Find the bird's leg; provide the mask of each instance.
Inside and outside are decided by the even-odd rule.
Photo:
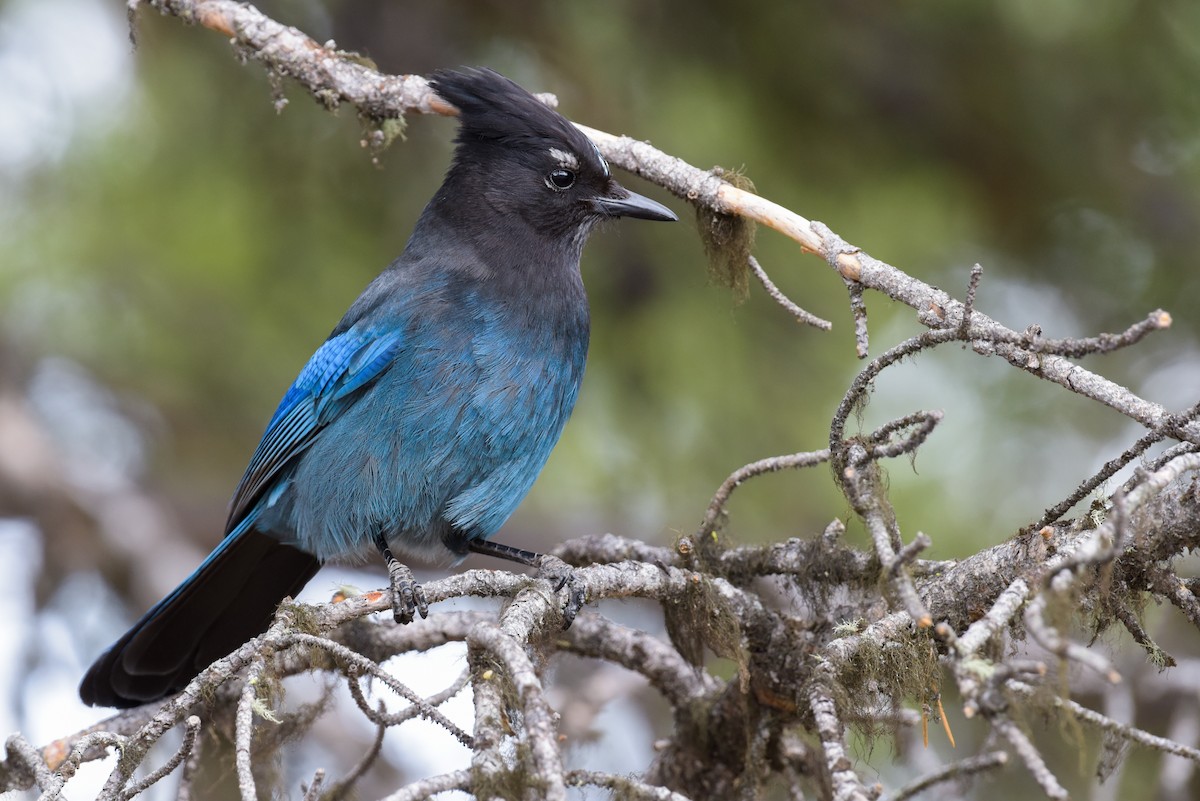
[[[562,560],[550,554],[541,554],[488,540],[470,539],[467,544],[468,549],[472,552],[502,559],[537,568],[539,575],[550,581],[556,593],[562,590],[565,585],[568,589],[568,599],[563,608],[564,629],[569,628],[585,601],[585,589],[575,578],[574,570]]]
[[[406,624],[413,621],[416,613],[425,619],[428,615],[428,604],[422,587],[417,583],[411,570],[394,557],[381,530],[374,535],[374,543],[385,561],[389,575],[392,594],[394,619],[397,623]]]

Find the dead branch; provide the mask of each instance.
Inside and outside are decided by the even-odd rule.
[[[709,214],[732,216],[773,228],[827,261],[848,287],[858,355],[867,356],[866,289],[908,305],[928,331],[890,348],[859,372],[831,418],[827,450],[762,459],[736,470],[716,491],[697,533],[666,548],[606,535],[567,542],[558,549],[590,603],[637,598],[659,606],[666,621],[666,638],[616,624],[599,607],[562,631],[563,592],[546,580],[497,571],[469,570],[424,585],[432,617],[400,628],[372,617],[392,608],[388,592],[373,592],[317,606],[283,605],[268,631],[207,668],[176,697],[151,709],[131,710],[38,750],[15,734],[0,765],[0,791],[37,787],[47,800],[60,797],[81,763],[121,751],[101,797],[128,799],[178,769],[193,770],[199,726],[231,728],[241,797],[256,798],[256,736],[285,710],[275,688],[290,675],[318,672],[349,683],[357,711],[377,728],[375,746],[328,791],[322,770],[315,774],[304,797],[348,793],[373,764],[386,733],[421,716],[472,750],[469,766],[397,788],[390,799],[416,799],[456,788],[484,797],[564,799],[567,787],[594,785],[637,799],[757,798],[773,776],[829,799],[873,799],[881,795],[847,745],[847,727],[914,723],[913,709],[940,709],[942,678],[954,681],[968,715],[1002,741],[1050,799],[1067,795],[1034,738],[1016,723],[1025,709],[1071,715],[1125,742],[1198,762],[1196,748],[1118,721],[1066,697],[1060,679],[1071,665],[1089,666],[1110,683],[1120,678],[1110,660],[1076,639],[1073,625],[1097,630],[1116,620],[1152,655],[1158,650],[1134,612],[1149,601],[1168,601],[1200,628],[1200,602],[1176,566],[1181,554],[1200,546],[1200,494],[1191,475],[1200,469],[1196,407],[1176,415],[1070,360],[1136,345],[1148,334],[1170,326],[1170,315],[1157,310],[1119,334],[1060,340],[1044,339],[1037,326],[1018,333],[977,310],[982,268],[973,269],[962,301],[870,256],[824,226],[646,144],[581,126],[613,164],[654,182]],[[866,434],[847,431],[879,375],[905,358],[924,358],[949,341],[962,343],[1140,422],[1149,431],[1032,528],[959,561],[935,562],[918,559],[932,539],[920,532],[907,541],[888,492],[883,460],[916,453],[942,418],[942,411],[915,412]],[[454,114],[420,76],[385,76],[348,55],[233,0],[155,0],[144,4],[228,36],[238,54],[293,82],[329,108],[347,103],[374,124],[416,113]],[[545,685],[546,669],[565,653],[603,660],[640,676],[671,710],[673,728],[642,777],[573,769]],[[871,537],[866,553],[842,543],[840,520],[819,536],[754,547],[726,548],[720,525],[733,489],[760,474],[830,461],[835,483]],[[385,664],[394,655],[426,651],[453,642],[467,644],[467,670],[427,699],[409,688]],[[1168,439],[1181,443],[1109,497],[1109,516],[1059,519],[1076,503],[1155,443]],[[1008,751],[985,750],[901,786],[897,799],[970,774],[986,779],[1009,761]],[[136,778],[153,745],[178,725],[185,728],[185,743],[160,768]],[[474,730],[467,734],[440,707],[468,685],[474,695]],[[819,324],[777,289],[751,255],[749,265],[771,296],[798,319]],[[403,698],[399,710],[371,704],[359,678],[369,677]],[[494,598],[494,611],[442,612],[436,605],[462,597]],[[733,668],[715,670],[713,654]]]

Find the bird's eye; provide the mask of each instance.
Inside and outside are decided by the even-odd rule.
[[[550,172],[547,177],[547,184],[552,188],[556,190],[565,190],[570,188],[574,183],[576,179],[576,174],[569,170],[560,168]]]

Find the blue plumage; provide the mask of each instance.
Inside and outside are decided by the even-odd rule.
[[[586,236],[599,220],[621,216],[674,220],[666,208],[619,187],[595,147],[571,124],[508,80],[489,70],[439,73],[433,87],[461,111],[458,149],[444,183],[423,212],[402,255],[368,286],[288,388],[235,492],[223,542],[183,584],[157,605],[91,667],[80,688],[87,703],[130,707],[178,691],[203,667],[264,629],[280,600],[299,590],[326,560],[362,557],[377,549],[390,564],[398,620],[424,610],[423,596],[391,552],[433,561],[456,561],[472,550],[532,564],[539,555],[489,542],[530,489],[561,433],[578,395],[588,347],[590,315],[578,264]]]
[[[396,292],[395,282],[419,283],[399,296],[403,301],[373,308],[363,318],[342,320],[347,332],[329,341],[371,330],[399,331],[402,342],[386,368],[348,404],[343,399],[326,404],[327,414],[306,415],[321,422],[321,436],[303,445],[310,450],[276,478],[277,492],[255,506],[256,526],[323,559],[369,552],[375,532],[382,531],[395,551],[434,561],[462,558],[466,549],[448,547],[448,538],[484,539],[496,532],[528,491],[550,453],[574,405],[582,377],[588,341],[587,305],[572,301],[539,326],[526,315],[501,315],[486,291],[468,284],[433,279],[438,267],[401,259],[392,269],[400,274],[385,274],[366,292]],[[330,393],[341,392],[341,381],[328,381],[325,395],[303,403],[320,408]],[[576,280],[575,292],[582,298],[582,284]]]

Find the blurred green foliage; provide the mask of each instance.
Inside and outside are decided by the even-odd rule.
[[[986,268],[978,305],[1017,329],[1038,321],[1051,336],[1119,330],[1159,305],[1175,313],[1176,328],[1136,351],[1088,364],[1135,389],[1194,346],[1200,171],[1200,4],[1135,0],[883,3],[540,2],[432,3],[391,0],[303,2],[260,2],[268,14],[372,59],[385,71],[424,73],[441,66],[487,63],[536,91],[554,91],[565,114],[590,125],[644,139],[695,164],[743,170],[764,195],[828,226],[874,255],[960,295],[973,261]],[[219,35],[142,12],[134,88],[114,128],[78,134],[64,158],[26,177],[0,274],[0,331],[27,359],[54,352],[78,359],[120,391],[160,410],[152,480],[174,496],[206,543],[216,539],[227,497],[282,391],[362,287],[398,252],[449,158],[453,121],[417,118],[374,166],[352,108],[330,114],[293,86],[284,86],[290,104],[277,115],[264,71],[239,62]],[[701,241],[687,222],[672,226],[622,224],[593,238],[583,265],[596,316],[588,374],[578,410],[548,468],[508,531],[545,530],[549,538],[607,530],[659,542],[697,525],[710,494],[730,470],[764,455],[823,447],[831,412],[857,368],[844,287],[825,265],[776,234],[760,230],[756,253],[778,284],[803,306],[836,323],[829,335],[799,327],[754,285],[744,304],[708,282]],[[969,353],[947,350],[884,375],[864,426],[923,407],[945,408],[948,420],[915,463],[890,467],[902,526],[929,531],[940,554],[962,553],[1009,535],[1133,438],[1117,416]],[[810,535],[847,510],[824,471],[764,477],[738,491],[731,504],[734,536],[745,540]],[[918,330],[910,311],[868,296],[874,354]],[[1153,398],[1178,407],[1188,400],[1165,393]],[[664,194],[628,178],[636,191]]]

